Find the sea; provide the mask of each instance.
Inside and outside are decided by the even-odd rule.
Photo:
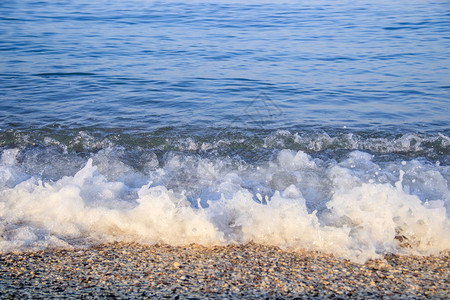
[[[251,242],[293,250],[303,249],[323,252],[361,262],[387,254],[436,255],[450,248],[450,3],[446,0],[352,1],[348,0],[268,1],[199,0],[189,1],[115,0],[1,0],[0,5],[0,253],[46,249],[75,249],[111,242],[162,243],[175,246],[244,244]]]

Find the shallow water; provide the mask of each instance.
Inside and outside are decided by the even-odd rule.
[[[196,1],[190,4],[173,1],[5,1],[0,4],[0,250],[7,251],[51,247],[70,247],[108,241],[127,240],[151,243],[161,241],[173,244],[226,244],[252,241],[285,247],[321,250],[361,261],[387,252],[433,254],[449,248],[450,127],[449,122],[450,55],[448,35],[450,8],[445,1],[414,1],[378,2],[322,1],[310,3],[255,1],[244,4],[228,1]]]

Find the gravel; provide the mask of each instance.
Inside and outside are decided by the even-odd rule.
[[[137,299],[148,298],[201,299],[218,298],[258,299],[263,298],[380,298],[449,298],[449,263],[450,251],[434,257],[387,255],[382,259],[369,261],[362,265],[326,254],[308,251],[286,251],[276,247],[253,244],[207,247],[195,245],[184,247],[176,247],[165,245],[144,245],[133,243],[112,243],[84,249],[68,250],[57,249],[32,252],[3,254],[0,259],[0,299],[81,298]]]

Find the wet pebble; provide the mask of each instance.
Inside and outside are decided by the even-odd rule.
[[[17,298],[96,298],[100,297],[115,298],[233,298],[245,299],[266,298],[327,298],[331,297],[348,298],[437,298],[448,299],[449,293],[450,253],[445,253],[438,257],[425,257],[390,255],[381,260],[371,260],[362,265],[321,253],[304,251],[284,251],[274,247],[253,244],[207,247],[192,245],[188,247],[175,247],[164,245],[144,245],[132,243],[113,243],[81,250],[51,250],[25,253],[5,254],[0,257],[0,299]]]

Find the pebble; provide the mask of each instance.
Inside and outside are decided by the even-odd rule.
[[[113,243],[80,250],[51,250],[32,252],[3,254],[0,258],[0,299],[47,298],[190,298],[202,299],[217,298],[255,299],[294,298],[380,298],[449,299],[450,252],[430,257],[387,255],[382,259],[369,261],[364,264],[357,264],[344,259],[321,253],[308,251],[286,251],[275,247],[253,244],[206,247],[195,245],[184,247],[175,247],[161,244],[155,245],[144,245],[133,243]]]

